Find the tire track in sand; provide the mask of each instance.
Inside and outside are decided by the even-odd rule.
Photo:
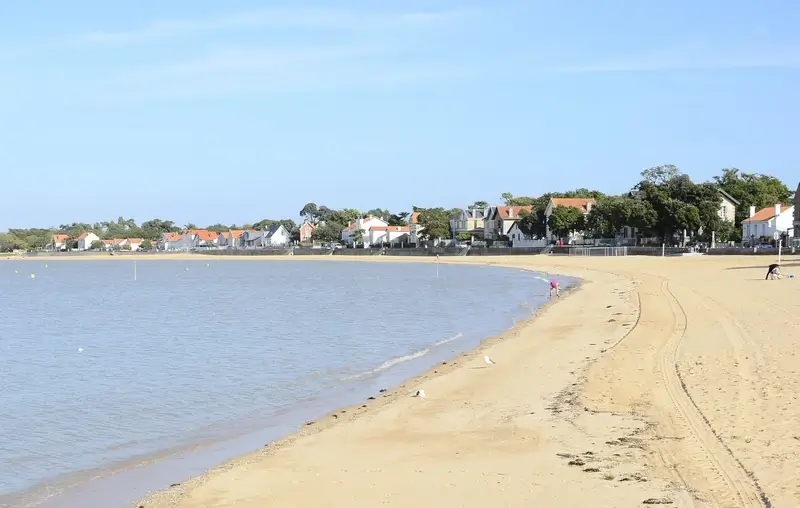
[[[754,478],[742,465],[727,446],[716,434],[709,421],[694,402],[678,370],[677,359],[679,346],[685,335],[688,320],[687,313],[670,289],[667,280],[662,280],[659,293],[667,300],[675,321],[674,327],[669,337],[657,354],[656,369],[659,373],[664,392],[676,414],[666,414],[660,423],[672,431],[680,431],[679,427],[684,427],[700,446],[690,448],[697,462],[708,464],[718,473],[726,488],[714,484],[712,494],[721,506],[736,506],[745,507],[772,508],[772,504],[758,485]]]

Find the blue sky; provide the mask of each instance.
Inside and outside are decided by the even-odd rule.
[[[132,217],[139,221],[157,217],[201,224],[293,217],[308,200],[332,207],[408,209],[415,206],[461,206],[478,199],[499,203],[502,191],[526,196],[583,186],[618,193],[627,190],[644,167],[670,162],[700,181],[729,166],[777,175],[793,188],[800,179],[798,150],[800,39],[800,3],[729,0],[505,2],[403,1],[276,2],[187,0],[122,2],[33,0],[0,5],[0,182],[0,229]]]

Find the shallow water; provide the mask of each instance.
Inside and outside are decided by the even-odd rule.
[[[485,337],[503,332],[546,300],[547,282],[534,274],[513,269],[441,264],[437,272],[432,264],[305,261],[236,262],[212,259],[205,261],[143,261],[136,264],[126,261],[3,262],[0,272],[0,507],[46,506],[125,506],[150,488],[164,486],[288,432],[303,421],[391,386],[475,345]],[[194,459],[170,467],[130,468],[161,456],[186,457],[191,449]],[[116,470],[124,473],[102,480]]]

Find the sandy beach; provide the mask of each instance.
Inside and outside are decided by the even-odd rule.
[[[800,333],[800,283],[797,278],[764,282],[765,266],[773,259],[764,256],[640,257],[594,258],[544,256],[445,258],[442,263],[485,263],[581,277],[585,283],[502,336],[487,340],[484,345],[392,390],[308,424],[297,433],[135,504],[147,508],[394,507],[629,507],[638,506],[757,507],[800,506],[800,401],[800,362],[796,346]],[[784,273],[800,272],[800,258],[783,258]],[[351,259],[378,262],[431,260],[372,257]],[[426,398],[410,397],[419,388],[425,390]],[[485,353],[498,363],[486,367]],[[216,259],[190,255],[186,259]]]

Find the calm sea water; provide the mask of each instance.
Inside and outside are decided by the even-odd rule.
[[[0,262],[0,507],[42,506],[125,507],[148,488],[161,487],[208,467],[197,454],[221,442],[248,435],[274,439],[307,419],[374,394],[476,345],[482,338],[503,332],[546,300],[547,283],[532,273],[513,269],[441,264],[438,270],[431,264],[304,261],[230,262],[212,258],[200,261],[138,261],[135,282],[133,261],[28,261]],[[148,479],[103,489],[85,487],[153,458],[165,457],[192,449],[194,467],[170,467]],[[217,462],[258,446],[254,439],[206,453],[206,460]]]

